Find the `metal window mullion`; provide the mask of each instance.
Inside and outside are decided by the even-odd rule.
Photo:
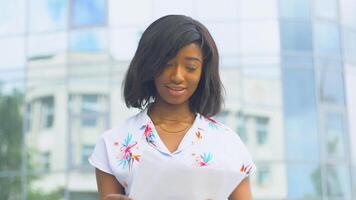
[[[343,91],[344,98],[343,111],[343,115],[342,115],[344,120],[343,123],[344,129],[344,134],[342,135],[345,142],[344,145],[344,149],[346,154],[345,156],[349,174],[350,180],[349,182],[350,186],[348,189],[350,190],[351,199],[356,198],[355,194],[353,190],[353,184],[356,188],[356,182],[354,183],[353,176],[351,150],[351,142],[349,129],[347,104],[346,84],[345,81],[345,66],[344,47],[343,26],[342,27],[341,15],[340,0],[336,0],[337,2],[337,19],[339,31],[340,54],[341,61],[340,59],[341,68]]]
[[[65,177],[64,194],[64,198],[65,200],[69,200],[70,198],[70,192],[68,187],[69,183],[70,173],[72,148],[71,141],[71,113],[69,103],[69,82],[70,80],[69,75],[70,77],[69,70],[69,63],[70,41],[71,30],[72,24],[71,25],[72,10],[72,0],[67,0],[68,9],[67,16],[67,25],[66,29],[67,35],[67,43],[65,57],[65,63],[66,73],[65,80],[66,90],[65,94],[66,98],[67,121],[66,126],[67,124],[66,145],[66,151],[67,149],[66,156],[67,156],[66,160]]]
[[[28,78],[27,80],[28,60],[27,62],[28,54],[28,47],[29,27],[29,15],[30,17],[29,10],[29,6],[30,0],[26,0],[28,1],[25,1],[25,14],[26,18],[25,21],[25,31],[24,38],[25,36],[24,45],[25,65],[24,64],[25,70],[24,68],[23,99],[22,106],[24,110],[24,119],[22,125],[22,140],[21,155],[22,159],[21,166],[21,200],[26,200],[28,195],[28,189],[27,187],[28,177],[27,161],[28,163],[27,151],[26,130],[27,125],[28,127],[28,122],[27,118],[29,117],[29,114],[26,108],[26,100],[27,84]]]
[[[320,166],[322,193],[321,195],[322,199],[327,199],[327,193],[326,189],[327,189],[326,183],[327,179],[326,174],[326,167],[325,163],[326,163],[324,159],[326,158],[324,148],[325,142],[325,138],[323,134],[323,119],[322,115],[323,111],[323,107],[320,105],[319,96],[319,88],[321,88],[319,84],[319,67],[315,65],[316,54],[315,47],[315,36],[314,38],[316,17],[315,14],[315,0],[311,0],[310,7],[311,5],[310,13],[311,19],[312,49],[312,59],[314,74],[315,101],[317,114],[317,129],[319,140],[320,162]]]

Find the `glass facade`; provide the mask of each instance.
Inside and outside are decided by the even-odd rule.
[[[238,133],[256,161],[257,171],[251,178],[253,197],[257,200],[324,200],[328,199],[347,200],[356,199],[356,7],[356,0],[224,0],[220,1],[206,0],[184,0],[180,1],[150,0],[121,1],[117,0],[40,0],[36,1],[0,0],[0,199],[8,200],[13,199],[64,199],[68,200],[97,199],[94,170],[87,161],[100,133],[140,110],[126,108],[121,97],[121,82],[143,32],[150,23],[163,15],[173,13],[190,15],[205,24],[215,38],[221,57],[220,75],[227,93],[224,111],[215,116],[218,121],[226,124]]]

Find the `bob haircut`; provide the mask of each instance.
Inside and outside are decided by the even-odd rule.
[[[127,108],[133,107],[143,109],[154,100],[157,94],[154,82],[155,77],[161,74],[164,70],[166,63],[170,60],[175,57],[179,50],[183,47],[193,42],[199,44],[202,50],[203,54],[202,74],[196,90],[189,100],[189,107],[192,112],[197,112],[206,117],[210,117],[215,115],[221,111],[224,98],[222,92],[224,89],[219,76],[219,54],[215,43],[211,35],[205,26],[190,17],[182,15],[168,15],[160,18],[152,23],[144,32],[139,42],[138,47],[130,64],[122,85],[124,89],[123,94]]]

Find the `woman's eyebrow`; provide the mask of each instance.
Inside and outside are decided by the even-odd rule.
[[[186,59],[184,60],[191,61],[197,61],[201,63],[202,62],[199,58],[195,57],[188,56],[184,58]]]

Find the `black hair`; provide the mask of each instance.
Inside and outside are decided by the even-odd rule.
[[[189,107],[192,112],[197,112],[204,116],[209,117],[213,116],[220,112],[224,99],[222,92],[224,88],[221,82],[219,74],[219,54],[215,43],[211,35],[205,26],[190,17],[182,15],[168,15],[158,19],[151,24],[143,33],[134,56],[130,64],[123,83],[123,94],[127,108],[131,107],[143,109],[154,100],[157,93],[153,79],[163,71],[168,61],[175,57],[179,50],[183,47],[194,42],[200,45],[203,53],[203,61],[201,77],[196,90],[189,100]]]

